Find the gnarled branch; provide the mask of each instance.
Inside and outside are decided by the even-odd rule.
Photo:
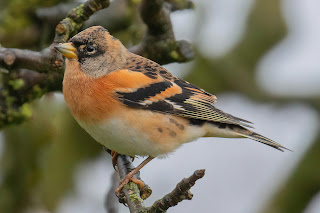
[[[119,196],[119,202],[122,203],[127,204],[129,208],[131,213],[160,213],[164,212],[171,207],[176,206],[180,202],[184,200],[192,200],[193,194],[189,191],[192,186],[194,186],[196,181],[202,178],[205,174],[205,170],[204,169],[200,170],[196,170],[190,177],[186,178],[179,182],[173,190],[162,198],[158,200],[150,207],[145,207],[143,200],[147,198],[151,195],[152,191],[146,184],[142,190],[140,190],[136,183],[130,182],[124,187]],[[131,157],[123,155],[119,155],[117,161],[117,166],[119,175],[122,180],[128,173],[134,169],[132,162]],[[140,179],[139,174],[135,174],[134,178]],[[108,195],[109,197],[111,192],[110,190]],[[114,187],[112,185],[112,190]]]
[[[137,45],[130,48],[130,51],[156,61],[161,64],[165,64],[175,62],[186,62],[191,60],[195,57],[192,49],[192,45],[188,42],[184,40],[176,41],[173,30],[171,21],[170,16],[173,6],[169,3],[163,0],[157,0],[151,1],[147,0],[143,0],[141,4],[141,17],[147,26],[147,31],[142,41]]]

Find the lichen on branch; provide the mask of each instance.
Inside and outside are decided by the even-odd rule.
[[[141,189],[138,188],[137,184],[130,182],[123,188],[119,196],[119,202],[122,203],[127,204],[129,208],[131,213],[160,213],[165,212],[171,207],[175,206],[184,200],[192,200],[193,194],[189,190],[195,185],[196,181],[202,178],[205,174],[205,170],[203,169],[201,170],[196,170],[190,177],[186,178],[179,182],[173,190],[162,198],[158,200],[150,207],[145,207],[144,200],[148,198],[151,194],[152,190],[146,185]],[[121,180],[133,169],[132,161],[131,157],[123,155],[119,155],[117,159],[117,170]],[[133,177],[140,179],[140,175],[137,174]]]
[[[65,42],[73,35],[77,33],[82,26],[85,21],[89,19],[91,15],[100,10],[109,6],[110,2],[109,0],[89,0],[77,7],[69,11],[66,18],[61,21],[56,27],[56,33],[54,41],[54,43],[58,43]]]

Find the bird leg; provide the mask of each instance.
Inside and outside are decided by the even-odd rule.
[[[107,148],[108,147],[103,146],[104,150],[110,154],[112,158],[112,164],[114,169],[116,170],[115,167],[117,164],[117,158],[119,154],[116,152]]]
[[[112,157],[112,164],[114,169],[117,170],[115,168],[117,164],[117,159],[119,154],[115,151],[111,150],[109,151],[111,152],[109,152]],[[134,161],[135,157],[130,156],[132,161]]]
[[[112,156],[112,164],[114,169],[116,170],[115,167],[117,164],[117,159],[119,154],[116,152],[112,150],[111,151],[110,155]]]
[[[119,186],[115,191],[116,194],[119,194],[120,192],[126,184],[130,181],[131,181],[137,184],[140,190],[141,189],[142,189],[144,185],[143,181],[137,179],[133,177],[138,171],[153,159],[155,158],[150,156],[148,158],[143,161],[143,162],[130,172],[120,181]]]

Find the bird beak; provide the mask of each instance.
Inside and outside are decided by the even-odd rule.
[[[72,58],[78,58],[76,53],[76,49],[71,42],[69,43],[61,43],[56,45],[55,48],[60,52],[67,58],[71,59]]]

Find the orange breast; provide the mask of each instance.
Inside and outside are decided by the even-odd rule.
[[[67,65],[63,83],[63,91],[66,102],[71,112],[76,119],[80,119],[84,121],[99,121],[107,118],[115,113],[121,113],[121,110],[126,110],[126,106],[116,99],[114,91],[124,89],[135,89],[145,85],[159,81],[161,79],[151,79],[142,73],[138,72],[133,72],[125,69],[112,72],[104,77],[98,78],[94,78],[87,75],[83,72],[81,70],[78,63],[74,60],[70,60]]]

